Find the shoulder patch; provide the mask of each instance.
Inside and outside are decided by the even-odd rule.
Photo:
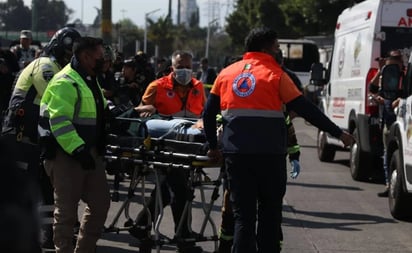
[[[43,79],[47,81],[50,81],[54,75],[54,72],[51,70],[46,70],[42,72]]]

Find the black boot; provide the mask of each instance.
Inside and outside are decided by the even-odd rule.
[[[380,197],[388,197],[389,193],[389,189],[387,188],[382,192],[377,193],[377,196]]]
[[[194,242],[186,242],[184,243],[178,243],[178,247],[176,252],[179,253],[202,253],[203,251],[203,250],[200,246],[196,246]]]
[[[145,238],[140,241],[139,249],[139,253],[151,253],[152,251],[153,241],[149,238]]]
[[[45,252],[55,252],[55,249],[53,239],[53,225],[51,224],[46,224],[42,226],[41,230],[42,236],[42,240],[41,244],[42,248]]]
[[[218,253],[231,253],[231,249],[233,244],[233,240],[227,240],[219,239],[219,242]]]
[[[389,185],[387,184],[384,191],[382,192],[377,193],[377,196],[380,197],[388,197],[389,193]]]

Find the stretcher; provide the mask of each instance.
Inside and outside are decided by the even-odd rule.
[[[210,241],[214,242],[215,253],[217,252],[218,242],[217,228],[210,216],[214,202],[219,198],[219,190],[223,173],[220,168],[220,164],[212,163],[206,155],[207,147],[203,131],[194,127],[196,119],[171,118],[167,119],[156,118],[152,119],[129,118],[117,117],[117,130],[108,135],[105,159],[110,164],[120,166],[118,172],[125,171],[130,174],[130,183],[128,189],[127,197],[123,202],[109,226],[105,228],[105,232],[117,232],[130,229],[137,220],[132,218],[129,211],[131,201],[136,197],[135,190],[140,190],[140,201],[144,210],[148,211],[149,215],[148,221],[152,220],[150,216],[155,215],[154,223],[151,227],[153,228],[150,235],[154,245],[158,253],[163,245],[175,245],[180,242],[193,242]],[[176,168],[184,168],[187,172],[191,198],[188,195],[184,209],[184,214],[180,220],[175,233],[173,237],[169,237],[161,232],[161,224],[163,217],[163,204],[160,185],[165,178],[165,174]],[[200,193],[201,204],[204,217],[200,227],[195,233],[191,229],[191,222],[192,202],[196,192]],[[153,178],[156,186],[156,208],[154,214],[150,214],[145,197],[146,186],[149,177]],[[119,201],[119,184],[117,174],[113,173],[115,178],[112,201]],[[218,178],[212,180],[205,172],[204,168],[219,168]],[[191,238],[183,238],[180,233],[183,226],[188,226]],[[117,223],[123,212],[127,220],[122,228]],[[206,199],[205,190],[212,190],[210,200]],[[210,233],[206,235],[206,228],[210,224]]]

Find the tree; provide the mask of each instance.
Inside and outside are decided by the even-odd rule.
[[[69,19],[69,17],[73,12],[73,10],[67,8],[64,2],[59,0],[33,0],[33,4],[32,9],[24,5],[24,0],[8,0],[4,3],[0,3],[0,20],[4,25],[4,30],[11,30],[32,29],[33,25],[39,31],[57,30],[64,26]],[[36,15],[33,19],[36,23],[32,25],[32,15]]]
[[[345,0],[237,0],[235,7],[235,11],[226,19],[227,23],[226,30],[230,37],[236,52],[240,52],[243,47],[243,42],[249,31],[253,28],[259,26],[266,26],[275,29],[281,38],[296,38],[311,35],[330,34],[334,31],[338,15],[346,8],[354,4],[364,0],[353,0],[349,1]]]
[[[16,30],[27,29],[31,28],[31,12],[29,8],[25,6],[23,0],[8,0],[4,3],[0,3],[0,21],[3,25],[2,29],[10,31],[11,30]]]
[[[354,3],[364,1],[362,0],[355,0],[351,1],[343,0],[282,0],[280,8],[284,14],[287,27],[293,30],[295,34],[302,36],[307,35],[330,34],[334,32],[338,15],[346,8],[353,5]]]
[[[139,29],[138,28],[133,22],[133,21],[128,18],[119,21],[115,26],[118,30],[118,35],[123,41],[123,46],[122,50],[125,56],[132,56],[136,54],[136,40],[144,41],[143,40],[143,31]]]
[[[155,23],[152,19],[148,19],[148,48],[151,52],[155,52],[154,51],[155,44],[159,46],[159,53],[158,51],[160,57],[166,57],[170,56],[171,52],[173,51],[173,47],[174,39],[176,36],[177,31],[172,22],[171,18],[167,16],[166,18],[160,17]]]
[[[225,29],[231,38],[233,46],[233,50],[237,52],[236,54],[240,54],[243,50],[243,46],[244,40],[247,35],[249,30],[251,29],[251,25],[249,23],[247,19],[246,8],[242,4],[243,0],[239,0],[235,11],[229,15],[226,19],[227,23]]]
[[[55,0],[36,0],[32,3],[36,5],[37,12],[37,16],[39,21],[37,25],[38,30],[40,31],[57,30],[65,26],[65,25],[69,19],[69,15],[73,13],[73,10],[67,8],[63,1]]]
[[[255,27],[261,26],[265,26],[273,28],[279,32],[286,32],[287,30],[285,26],[284,18],[283,14],[279,8],[279,1],[275,0],[238,0],[238,1],[235,7],[235,11],[226,19],[227,22],[226,31],[231,38],[234,46],[234,50],[239,54],[243,49],[244,40],[250,30]]]

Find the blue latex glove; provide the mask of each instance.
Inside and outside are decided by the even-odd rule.
[[[298,160],[293,160],[291,161],[291,165],[292,171],[291,169],[290,175],[292,179],[296,179],[298,176],[300,172],[301,166],[300,168],[300,164]]]

